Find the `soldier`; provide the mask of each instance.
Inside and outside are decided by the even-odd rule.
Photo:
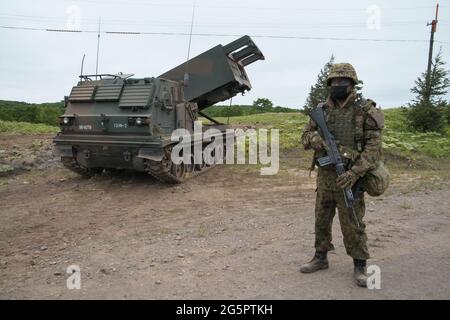
[[[337,208],[347,254],[353,258],[354,264],[354,279],[357,285],[363,287],[367,287],[366,261],[369,257],[365,227],[363,220],[365,212],[364,193],[360,192],[354,204],[359,226],[352,220],[351,209],[347,208],[342,190],[353,187],[359,179],[365,177],[366,173],[376,168],[381,159],[382,146],[381,131],[384,125],[384,117],[382,111],[376,107],[375,101],[359,99],[354,86],[359,82],[355,70],[351,64],[345,63],[339,63],[332,66],[327,81],[330,91],[329,98],[322,107],[329,130],[334,136],[338,144],[341,156],[348,169],[346,173],[338,178],[334,166],[330,166],[318,169],[315,212],[315,254],[313,259],[300,268],[301,273],[309,273],[328,268],[327,252],[334,249],[332,242],[332,223]],[[314,148],[314,158],[311,170],[314,170],[316,159],[326,155],[324,142],[315,123],[311,119],[305,128],[301,141],[306,150]]]

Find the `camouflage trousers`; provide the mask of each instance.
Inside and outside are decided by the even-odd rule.
[[[315,216],[315,249],[318,251],[329,251],[334,249],[332,242],[332,223],[337,209],[345,246],[347,254],[354,259],[366,260],[370,257],[367,246],[367,236],[365,230],[365,225],[362,220],[365,213],[365,204],[363,195],[355,202],[354,207],[359,221],[360,227],[358,228],[353,221],[352,217],[352,213],[350,209],[346,207],[344,196],[342,191],[335,191],[318,188],[316,197]]]

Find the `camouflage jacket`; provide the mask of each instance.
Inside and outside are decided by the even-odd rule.
[[[376,108],[376,103],[371,100],[361,100],[356,98],[356,93],[353,92],[341,107],[337,107],[330,98],[324,107],[325,117],[330,130],[338,142],[341,155],[345,163],[349,165],[354,173],[361,177],[365,175],[368,171],[374,169],[382,157],[382,130],[384,126],[384,116],[380,108]],[[339,190],[335,183],[337,177],[333,167],[319,168],[318,175],[318,187],[333,190]],[[310,120],[305,127],[301,139],[302,144],[306,150],[311,149],[310,141],[312,136],[318,129],[314,121]],[[314,169],[316,158],[325,155],[325,150],[321,151],[315,151],[314,156],[312,170]],[[346,119],[338,116],[341,113],[350,112],[350,118]],[[335,122],[329,120],[333,115],[337,115]],[[345,141],[344,144],[339,143],[340,140]]]

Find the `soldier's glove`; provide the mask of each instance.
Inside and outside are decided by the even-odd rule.
[[[323,140],[317,131],[313,131],[310,137],[310,144],[313,149],[318,151],[322,150],[325,146],[325,144]]]
[[[356,182],[359,178],[353,171],[349,170],[342,175],[340,176],[336,179],[336,183],[339,188],[346,189],[351,188]]]

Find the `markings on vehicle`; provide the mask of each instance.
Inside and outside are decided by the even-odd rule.
[[[92,130],[92,125],[79,125],[79,130]]]
[[[124,123],[114,123],[114,128],[125,129],[129,128],[128,127],[128,124]]]

